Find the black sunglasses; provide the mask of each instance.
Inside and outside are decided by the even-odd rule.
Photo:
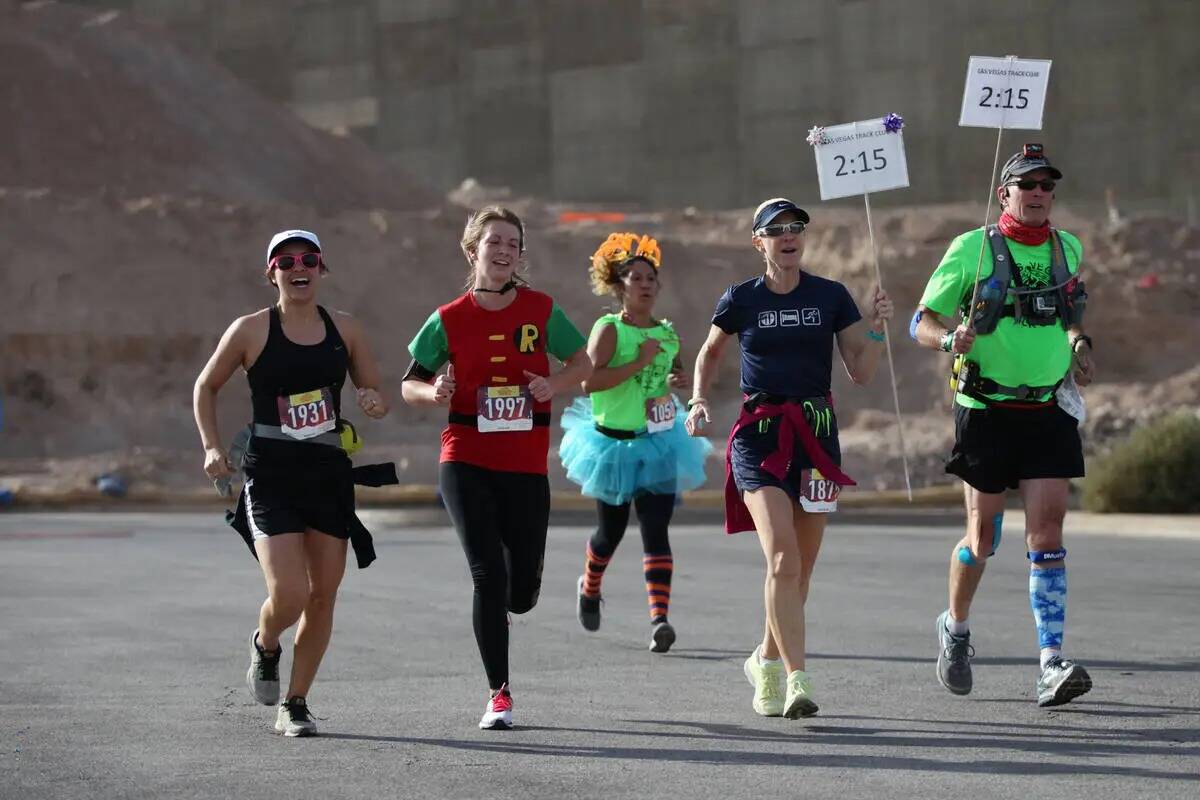
[[[1056,181],[1051,179],[1033,180],[1035,179],[1022,179],[1007,183],[1006,186],[1016,186],[1022,190],[1028,191],[1040,186],[1043,191],[1052,192],[1056,186]]]

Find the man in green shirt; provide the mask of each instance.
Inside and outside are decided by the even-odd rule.
[[[1025,511],[1030,599],[1039,637],[1041,672],[1037,685],[1039,706],[1064,704],[1090,690],[1092,681],[1083,667],[1061,656],[1067,587],[1062,530],[1071,478],[1085,474],[1078,427],[1084,408],[1076,388],[1093,381],[1092,342],[1081,326],[1087,296],[1077,276],[1083,250],[1076,236],[1050,228],[1049,219],[1060,171],[1051,165],[1040,144],[1027,144],[1006,162],[996,191],[1003,211],[998,224],[957,236],[929,280],[909,332],[920,345],[956,354],[956,441],[945,470],[966,482],[967,534],[954,548],[950,564],[950,607],[937,618],[939,681],[952,693],[964,695],[972,690],[968,610],[983,574],[986,560],[999,546],[1006,490],[1018,488]]]

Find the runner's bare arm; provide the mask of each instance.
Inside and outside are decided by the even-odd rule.
[[[1095,380],[1095,370],[1094,357],[1090,337],[1087,337],[1081,325],[1075,324],[1068,329],[1068,340],[1072,345],[1072,366],[1077,386],[1087,386]]]
[[[239,366],[245,366],[247,359],[248,344],[252,338],[253,317],[241,317],[234,321],[223,335],[215,350],[196,380],[193,393],[193,412],[205,452],[205,471],[213,479],[231,474],[232,470],[220,438],[216,413],[216,395]]]
[[[968,353],[973,345],[975,337],[974,329],[968,327],[963,323],[954,328],[950,328],[940,315],[921,304],[917,309],[920,316],[916,329],[916,341],[922,346],[936,350],[945,350],[944,343],[948,334],[953,331],[952,353]]]
[[[880,358],[886,347],[885,333],[887,320],[893,315],[893,302],[880,287],[874,286],[872,289],[868,314],[856,322],[844,328],[836,334],[839,350],[848,375],[855,383],[862,385],[870,382],[878,366]]]
[[[670,388],[681,391],[688,391],[691,387],[691,378],[688,374],[680,355],[676,355],[670,372],[668,375],[668,384]]]
[[[582,384],[583,391],[588,394],[612,388],[624,382],[644,368],[661,348],[656,339],[648,339],[639,351],[639,356],[629,363],[616,367],[607,366],[612,359],[615,352],[617,337],[615,325],[606,324],[593,331],[587,346],[587,353],[594,366],[591,374]]]
[[[401,395],[405,402],[413,406],[448,406],[456,388],[453,364],[448,362],[444,373],[428,378],[415,374],[420,365],[415,362],[401,383]]]
[[[386,395],[380,390],[381,378],[376,360],[370,349],[365,332],[361,323],[350,315],[343,312],[337,312],[335,320],[349,351],[349,375],[357,390],[357,402],[361,410],[368,416],[375,419],[381,418],[388,413],[390,405]]]
[[[690,411],[684,425],[690,435],[697,435],[704,423],[711,422],[709,407],[705,394],[714,379],[720,359],[731,336],[716,325],[712,325],[705,341],[698,352],[695,364],[692,397],[688,403]]]
[[[868,338],[867,333],[869,329],[867,320],[861,319],[835,334],[838,347],[847,374],[854,383],[862,385],[870,382],[878,365],[883,348],[883,342],[877,343]]]

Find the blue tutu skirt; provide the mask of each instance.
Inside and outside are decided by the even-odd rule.
[[[685,411],[676,399],[677,412],[675,425],[671,429],[653,434],[643,432],[630,439],[615,439],[596,430],[590,397],[577,398],[563,413],[561,423],[564,433],[559,450],[560,459],[570,480],[581,486],[583,494],[613,505],[628,504],[637,493],[676,494],[701,486],[705,480],[704,461],[713,447],[706,439],[688,436],[684,426]]]

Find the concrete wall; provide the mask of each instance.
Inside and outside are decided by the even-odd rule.
[[[515,0],[92,0],[95,7],[122,7],[167,25],[271,97],[284,101],[315,126],[352,131],[433,184],[445,189],[468,177],[562,199],[709,207],[743,206],[775,193],[816,196],[815,167],[803,135],[814,124],[834,124],[896,112],[903,114],[912,188],[880,195],[878,203],[981,200],[995,141],[992,131],[957,127],[967,56],[1016,54],[1054,60],[1044,131],[1005,134],[1006,154],[1026,140],[1041,140],[1070,180],[1063,191],[1077,202],[1101,202],[1105,187],[1114,186],[1122,203],[1186,209],[1200,168],[1200,2],[1185,0],[1012,0],[988,3],[973,0]]]

